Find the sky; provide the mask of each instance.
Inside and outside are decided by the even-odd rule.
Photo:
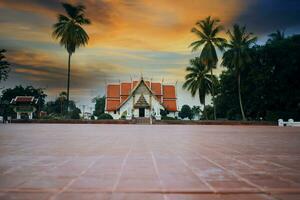
[[[258,43],[266,42],[268,34],[278,29],[284,30],[287,35],[300,33],[300,0],[294,0],[160,0],[71,0],[66,2],[77,4],[82,2],[86,7],[86,16],[92,21],[91,25],[85,27],[90,39],[88,46],[77,49],[72,58],[70,99],[74,99],[78,106],[87,105],[92,106],[91,98],[104,95],[106,84],[133,79],[138,79],[142,76],[146,79],[167,83],[176,84],[178,100],[178,104],[200,105],[197,97],[192,98],[190,94],[182,89],[185,73],[185,69],[189,64],[191,58],[198,56],[200,52],[192,52],[188,45],[198,38],[190,32],[196,22],[210,15],[221,20],[225,30],[221,35],[226,37],[226,31],[235,23],[246,25],[248,30],[258,36]],[[52,26],[57,20],[57,14],[65,14],[60,0],[0,0],[0,49],[6,49],[8,61],[12,64],[12,69],[7,82],[2,82],[0,88],[4,89],[18,85],[31,85],[44,88],[49,100],[56,98],[61,91],[65,91],[67,78],[67,52],[52,36]],[[219,66],[214,72],[219,75],[224,68]]]

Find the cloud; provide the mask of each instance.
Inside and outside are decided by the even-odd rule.
[[[300,24],[299,18],[300,18],[300,0],[284,0],[286,1],[278,0],[248,0],[254,2],[248,6],[245,11],[240,13],[239,15],[234,21],[241,23],[246,25],[249,29],[257,34],[267,34],[276,30],[277,29],[286,29],[295,26],[299,26]]]

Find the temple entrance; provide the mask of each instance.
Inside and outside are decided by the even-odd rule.
[[[145,117],[145,108],[139,108],[139,117]]]

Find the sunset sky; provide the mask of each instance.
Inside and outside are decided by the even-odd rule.
[[[277,29],[285,30],[287,35],[295,34],[300,32],[300,0],[294,0],[92,0],[78,1],[74,0],[67,2],[75,3],[82,2],[87,8],[87,17],[91,19],[93,25],[85,26],[90,38],[88,46],[78,49],[72,58],[71,99],[75,100],[78,105],[91,104],[91,99],[96,96],[105,94],[105,83],[124,81],[129,81],[131,77],[137,80],[142,73],[145,78],[172,83],[177,82],[178,100],[180,106],[184,103],[199,104],[197,99],[192,99],[189,94],[181,89],[185,74],[184,69],[189,64],[189,60],[200,53],[191,53],[189,45],[196,37],[190,31],[197,20],[205,18],[209,15],[219,18],[227,30],[234,23],[239,23],[247,26],[248,30],[256,34],[259,38],[259,42],[263,42],[267,39],[267,35]],[[64,13],[59,0],[0,0],[0,49],[6,48],[8,60],[12,65],[11,77],[5,82],[1,83],[1,87],[6,88],[21,84],[45,88],[50,100],[56,97],[59,92],[65,90],[67,77],[67,52],[51,36],[52,26],[56,21],[57,13]],[[219,73],[223,68],[219,67],[215,73]]]

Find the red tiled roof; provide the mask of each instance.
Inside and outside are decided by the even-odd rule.
[[[151,89],[156,96],[161,95],[162,95],[161,92],[162,94],[161,87],[161,83],[151,83]]]
[[[106,110],[108,111],[112,111],[117,110],[120,105],[128,98],[130,94],[132,89],[135,88],[139,81],[134,81],[131,83],[121,83],[121,92],[120,89],[120,84],[111,84],[107,86],[107,101]],[[145,83],[153,93],[156,97],[158,101],[160,101],[165,108],[170,111],[177,111],[176,98],[175,90],[175,86],[171,85],[163,85],[163,94],[162,93],[161,88],[162,90],[162,84],[153,82],[145,81]]]
[[[138,81],[133,81],[133,88],[137,85]]]
[[[124,96],[121,96],[121,103],[123,103],[128,97],[128,95]]]
[[[113,98],[119,98],[120,94],[120,85],[108,85],[107,88],[107,97],[110,98],[110,97]]]
[[[15,98],[15,102],[30,102],[34,100],[34,97],[30,96],[18,96]]]
[[[176,99],[169,100],[165,99],[164,98],[163,105],[165,106],[166,110],[175,112],[176,110],[177,112],[177,108]]]
[[[116,99],[107,99],[106,106],[106,110],[109,111],[115,111],[118,107],[120,103],[120,101]]]
[[[176,97],[175,90],[175,86],[171,85],[164,85],[163,88],[163,98],[166,99],[175,99]]]
[[[121,83],[121,95],[129,95],[131,91],[131,83]]]

